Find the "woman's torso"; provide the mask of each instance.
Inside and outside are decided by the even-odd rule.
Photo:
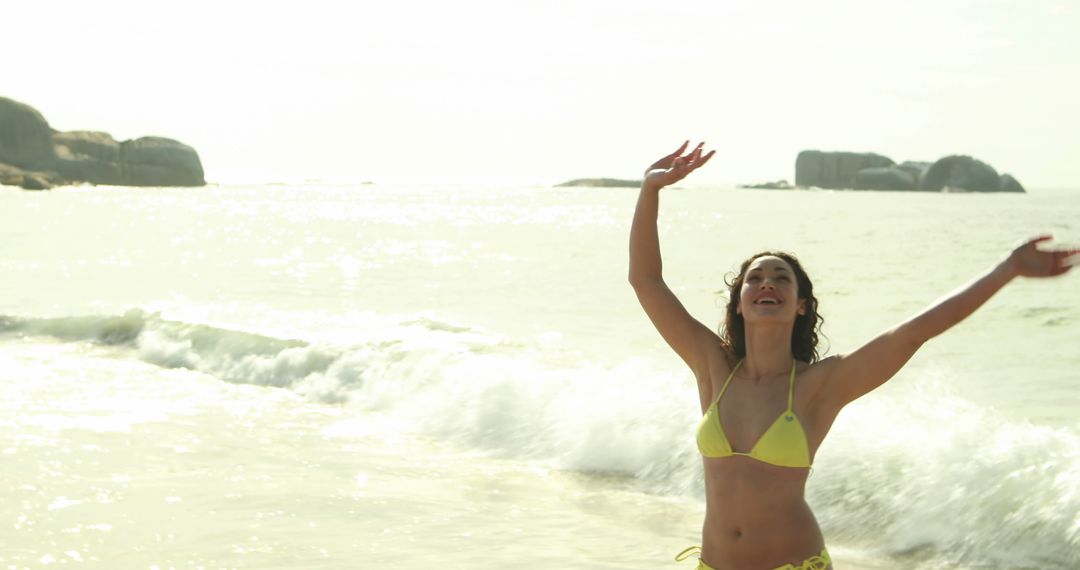
[[[805,499],[805,485],[811,469],[776,466],[747,456],[735,455],[726,457],[705,457],[706,517],[703,530],[702,559],[716,570],[770,569],[788,563],[797,563],[820,552],[825,545],[822,533]],[[717,403],[717,415],[733,451],[748,452],[780,414],[787,410],[789,377],[787,372],[755,381],[735,375]],[[805,431],[808,448],[812,459],[838,411],[827,410],[819,396],[825,383],[829,361],[812,364],[797,363],[792,395],[792,410]],[[700,378],[703,415],[713,403],[733,368],[726,357],[711,364],[707,378]]]

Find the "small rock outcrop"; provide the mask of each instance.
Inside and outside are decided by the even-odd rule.
[[[737,185],[737,188],[748,189],[773,189],[786,190],[793,189],[796,187],[786,180],[778,180],[778,181],[758,183],[754,184],[743,184]]]
[[[58,132],[51,128],[40,112],[30,106],[11,99],[0,97],[0,184],[19,186],[28,189],[41,189],[64,184],[81,183],[138,186],[205,186],[204,172],[197,153],[193,148],[178,141],[160,137],[145,137],[119,142],[106,132],[80,131]]]
[[[49,189],[58,184],[61,180],[56,173],[25,170],[12,166],[0,163],[0,186],[13,186],[20,187],[27,190],[44,190]]]
[[[558,184],[554,187],[641,187],[642,180],[611,179],[613,178],[586,178],[584,179],[575,179]]]

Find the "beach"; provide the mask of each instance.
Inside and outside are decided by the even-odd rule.
[[[363,185],[310,182],[301,184],[215,185],[198,189],[65,188],[41,194],[0,189],[0,344],[1,426],[0,567],[169,568],[678,568],[673,555],[699,541],[704,508],[700,457],[692,437],[700,414],[692,375],[651,328],[626,281],[626,244],[636,191],[617,188],[552,188],[545,184],[409,183]],[[1080,290],[1072,273],[1052,282],[1016,281],[960,326],[927,344],[892,382],[844,409],[816,457],[806,493],[840,569],[958,568],[1065,569],[1080,565],[1080,398]],[[765,248],[794,251],[815,281],[829,354],[850,350],[997,263],[1017,241],[1043,231],[1080,244],[1076,189],[1034,189],[1028,195],[743,190],[703,187],[663,191],[660,224],[666,278],[692,315],[714,328],[722,315],[723,278],[744,258]]]

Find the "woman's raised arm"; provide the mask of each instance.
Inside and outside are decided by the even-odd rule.
[[[1036,245],[1052,238],[1047,235],[1031,239],[1018,246],[1001,262],[981,276],[954,291],[916,315],[881,334],[853,352],[836,357],[830,375],[830,388],[827,392],[833,406],[840,408],[882,384],[894,375],[926,341],[944,332],[970,315],[1013,279],[1018,276],[1039,278],[1062,275],[1080,260],[1080,249],[1039,250]]]
[[[688,140],[674,152],[661,158],[648,168],[645,174],[634,215],[630,237],[629,280],[643,308],[663,338],[700,378],[706,369],[705,345],[715,334],[689,314],[664,282],[662,275],[662,265],[657,227],[659,192],[664,187],[678,181],[707,162],[715,151],[703,155],[703,142],[686,156],[682,155],[688,145]]]

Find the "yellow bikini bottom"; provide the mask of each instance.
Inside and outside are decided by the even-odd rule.
[[[803,561],[799,564],[788,564],[778,567],[772,570],[824,570],[828,568],[831,563],[831,559],[827,551],[824,547],[820,554],[811,556]],[[694,554],[699,554],[702,549],[698,546],[692,546],[679,553],[675,558],[676,561],[682,561]],[[696,570],[715,570],[698,558],[698,565]]]

